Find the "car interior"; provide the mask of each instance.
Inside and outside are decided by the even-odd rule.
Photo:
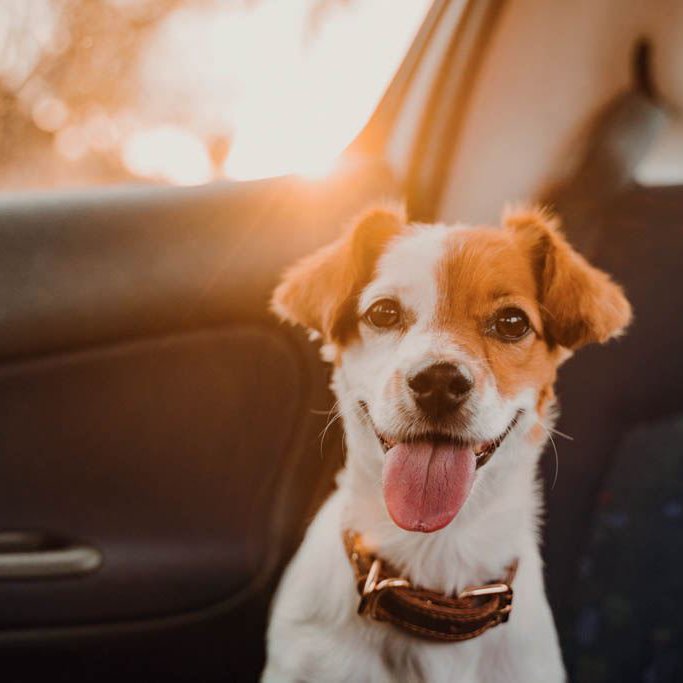
[[[541,465],[546,501],[543,542],[547,588],[571,681],[683,681],[683,618],[678,607],[683,543],[683,289],[677,281],[683,259],[683,84],[680,1],[588,0],[556,4],[533,0],[435,0],[404,61],[368,124],[346,150],[335,173],[321,181],[292,176],[191,187],[119,187],[0,195],[0,672],[7,683],[40,681],[248,681],[257,680],[264,663],[264,635],[269,605],[277,581],[344,459],[341,429],[334,423],[328,369],[305,334],[278,322],[269,310],[269,297],[286,265],[339,235],[352,215],[375,200],[405,197],[412,221],[495,223],[505,203],[536,199],[557,208],[570,242],[623,285],[634,307],[635,321],[627,335],[604,348],[590,348],[562,367],[558,389],[562,417]]]

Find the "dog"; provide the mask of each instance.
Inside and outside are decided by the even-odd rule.
[[[578,348],[620,335],[631,321],[631,308],[620,286],[574,251],[559,230],[559,220],[544,208],[532,206],[505,211],[500,227],[410,224],[401,207],[381,206],[364,213],[341,238],[291,267],[274,293],[272,307],[282,320],[305,327],[321,338],[323,357],[334,365],[332,384],[345,430],[346,460],[334,491],[313,520],[275,595],[268,631],[264,682],[421,681],[552,683],[566,679],[553,619],[545,596],[539,547],[539,519],[542,503],[536,468],[556,416],[554,386],[557,369]]]

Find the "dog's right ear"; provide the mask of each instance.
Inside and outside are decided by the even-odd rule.
[[[356,305],[357,299],[363,288],[372,278],[376,263],[389,241],[405,229],[406,221],[404,209],[400,208],[375,208],[363,214],[353,222],[350,230],[339,239],[298,262],[286,272],[272,299],[272,309],[282,319],[318,332],[326,342],[342,342],[350,336],[357,327]]]

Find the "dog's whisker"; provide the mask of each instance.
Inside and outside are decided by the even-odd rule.
[[[328,415],[328,419],[324,427],[319,436],[320,442],[320,448],[319,453],[321,460],[324,456],[324,445],[327,434],[331,427],[342,417],[342,413],[339,410],[339,401],[335,401],[330,410],[323,413]]]
[[[557,435],[570,441],[574,441],[574,437],[571,436],[556,429],[552,428],[548,428],[552,433]]]
[[[338,402],[335,402],[335,404],[332,408],[328,409],[310,409],[310,413],[312,414],[321,416],[322,415],[329,415],[335,411],[337,407]]]
[[[341,412],[337,412],[328,419],[324,427],[321,431],[319,435],[319,439],[321,440],[321,443],[324,442],[325,437],[330,428],[342,417]]]
[[[551,431],[555,431],[554,429],[550,429],[539,420],[537,420],[537,424],[544,430],[552,446],[554,453],[555,470],[554,475],[553,481],[551,486],[551,490],[554,490],[558,477],[559,473],[559,456],[557,448],[554,440],[552,436]],[[566,436],[563,433],[562,436]]]

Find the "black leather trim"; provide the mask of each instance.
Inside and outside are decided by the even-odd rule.
[[[336,237],[351,214],[377,198],[393,195],[394,182],[385,165],[360,161],[348,162],[336,175],[322,184],[290,176],[247,183],[221,183],[195,188],[111,188],[86,192],[26,194],[0,199],[0,360],[19,356],[34,355],[213,325],[234,319],[264,319],[270,293],[285,265]]]

